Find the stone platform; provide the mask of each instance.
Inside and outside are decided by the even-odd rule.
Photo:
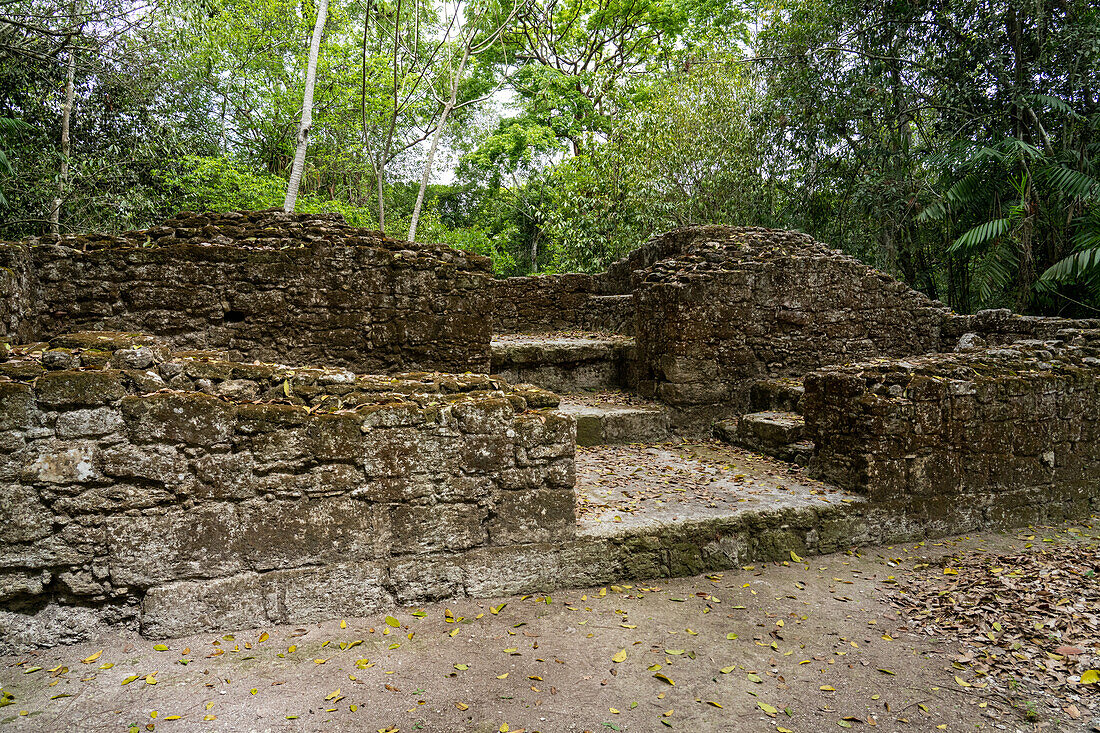
[[[713,442],[677,441],[660,444],[579,448],[576,455],[578,532],[593,536],[612,536],[626,530],[665,527],[683,523],[734,518],[804,508],[836,507],[863,501],[861,497],[807,477],[800,468],[753,452]]]
[[[634,339],[626,336],[579,331],[559,333],[495,335],[491,345],[492,374],[514,383],[532,383],[556,392],[577,393],[589,390],[616,389],[629,386],[632,382],[632,365],[634,361]]]

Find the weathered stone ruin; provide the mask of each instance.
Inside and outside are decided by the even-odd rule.
[[[487,260],[443,247],[395,242],[327,216],[246,213],[181,215],[157,229],[120,235],[49,238],[0,245],[0,487],[0,645],[6,649],[83,639],[107,622],[157,636],[364,614],[391,605],[710,571],[748,561],[1083,515],[1100,510],[1100,323],[1021,317],[1000,310],[962,317],[888,277],[797,233],[701,226],[659,236],[602,275],[563,275],[491,280]],[[583,446],[629,445],[623,455],[658,450],[672,436],[718,438],[791,463],[772,505],[738,504],[670,516],[640,506],[631,522],[602,522],[581,509]],[[734,502],[741,478],[716,472]]]
[[[25,343],[85,329],[154,333],[180,349],[225,349],[243,358],[300,365],[325,364],[360,370],[431,369],[484,372],[488,368],[490,262],[443,245],[411,245],[346,225],[338,215],[287,216],[274,212],[245,212],[210,216],[183,214],[154,229],[126,233],[121,236],[91,235],[34,238],[23,244],[0,247],[0,275],[4,296],[0,314],[8,340]]]

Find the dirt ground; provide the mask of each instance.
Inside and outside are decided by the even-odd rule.
[[[883,731],[1087,731],[1100,714],[1100,686],[1080,671],[1096,664],[1095,607],[1083,611],[1072,597],[1052,600],[1043,614],[1063,614],[1058,639],[1022,637],[1005,648],[1022,658],[1018,671],[981,663],[972,646],[988,642],[979,628],[952,622],[932,599],[955,598],[943,583],[979,583],[983,557],[1001,563],[1029,561],[1028,572],[1043,575],[1044,551],[1056,549],[1081,561],[1060,585],[1095,599],[1099,522],[888,547],[755,566],[720,574],[402,609],[371,617],[192,636],[161,643],[118,634],[87,644],[0,659],[0,731],[480,731],[745,731],[806,732],[872,728]],[[1002,612],[1029,613],[1011,593],[999,591],[977,605],[980,626]],[[1038,647],[1048,642],[1080,647],[1053,660]],[[1049,661],[1042,674],[1032,674],[1028,665]]]

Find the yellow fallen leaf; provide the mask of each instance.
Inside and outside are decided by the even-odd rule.
[[[669,677],[659,672],[652,675],[656,678],[663,681],[672,686],[675,686],[675,682]]]
[[[469,706],[461,702],[456,702],[455,705],[456,708],[462,711],[465,711],[469,709]]]
[[[612,656],[612,661],[616,663],[620,663],[624,662],[627,658],[627,653],[625,648],[621,650]]]
[[[757,704],[760,709],[764,712],[770,716],[776,715],[778,711],[775,707],[761,701],[758,701]]]
[[[614,708],[609,708],[609,711],[614,714],[620,714],[620,712],[618,709]]]
[[[827,685],[822,685],[819,689],[823,691],[827,691],[834,692],[836,691],[835,687]]]
[[[719,708],[723,708],[723,706],[719,703],[715,701],[709,700],[707,700],[706,703],[712,706]]]
[[[155,676],[158,673],[152,673],[145,676],[145,682],[149,685],[153,685],[157,684],[157,680]]]
[[[177,720],[181,719],[181,715],[169,715],[164,718],[164,720]]]
[[[135,674],[127,677],[122,680],[121,684],[126,685],[138,679],[140,676]]]
[[[258,641],[261,643],[267,641],[270,637],[268,633],[267,632],[263,632],[259,637]]]
[[[1080,677],[1080,684],[1095,684],[1100,681],[1100,670],[1091,669],[1083,672]]]
[[[803,562],[803,559],[798,555],[797,555],[795,551],[791,550],[790,553],[791,560],[797,563]]]
[[[347,624],[346,620],[342,619],[340,623],[340,627],[341,629],[345,629],[347,628]]]
[[[972,685],[968,682],[957,675],[955,675],[954,678],[958,685],[965,687],[971,687]]]
[[[387,615],[385,618],[385,622],[388,626],[396,628],[401,626],[400,622],[395,617]]]
[[[506,672],[496,677],[498,679],[506,679],[510,673]]]
[[[461,671],[465,671],[469,669],[468,665],[466,664],[455,664],[453,665],[454,669]]]
[[[729,632],[726,636],[727,640],[734,640],[738,639],[738,635],[734,632]]]
[[[328,701],[332,700],[341,695],[341,689],[337,688],[336,690],[329,694],[324,698],[327,702]]]
[[[93,654],[83,659],[81,663],[89,664],[95,661],[102,655],[104,650],[99,650]]]

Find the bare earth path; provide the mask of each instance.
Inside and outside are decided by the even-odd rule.
[[[1097,666],[1095,584],[1099,532],[1084,524],[865,550],[691,578],[402,609],[368,618],[202,635],[156,643],[133,637],[112,636],[89,644],[0,659],[4,706],[0,708],[0,731],[511,731],[829,731],[849,728],[888,731],[1087,731],[1100,713],[1100,684],[1080,685],[1080,670]],[[959,618],[974,619],[974,627],[952,623],[938,599],[963,597],[963,590],[982,600]],[[1015,580],[984,596],[976,590],[987,577],[1013,573],[1004,558],[1021,565]],[[1017,586],[1041,596],[1048,579],[1059,596],[1033,607],[1013,595]],[[1010,627],[1030,619],[1052,622],[1015,640]],[[1048,577],[1057,567],[1043,564],[1076,557],[1073,569]],[[997,647],[1023,658],[990,657]],[[990,625],[1005,616],[1000,633]],[[1052,659],[1045,647],[1063,650]]]

